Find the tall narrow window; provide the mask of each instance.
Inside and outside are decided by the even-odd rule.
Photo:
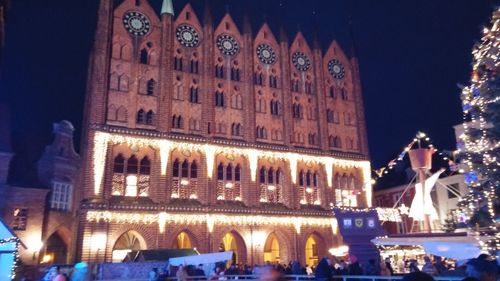
[[[198,66],[199,64],[197,60],[191,60],[190,63],[190,73],[197,74],[199,73],[199,69]]]
[[[151,110],[146,113],[146,124],[149,125],[153,125],[154,118],[154,114],[152,110]]]
[[[217,200],[232,200],[241,201],[241,169],[239,163],[234,167],[230,162],[226,167],[223,163],[219,163],[217,170],[217,178],[216,195]]]
[[[142,109],[140,109],[137,114],[137,118],[136,120],[138,124],[144,124],[146,120],[145,111]]]
[[[138,185],[137,183],[138,191],[138,196],[145,197],[149,195],[150,182],[151,164],[149,158],[146,156],[141,159],[140,163],[140,167],[138,175]]]
[[[26,230],[27,223],[28,217],[28,208],[16,208],[13,213],[14,221],[12,225],[12,229],[18,231],[22,231]]]
[[[143,48],[140,52],[140,63],[143,64],[149,64],[149,54],[147,49],[145,48]]]
[[[154,95],[155,91],[155,88],[156,84],[155,80],[151,79],[149,81],[148,79],[147,86],[147,95],[151,95],[150,96]]]
[[[173,163],[173,171],[171,187],[172,189],[171,194],[171,198],[192,199],[197,199],[198,197],[197,177],[198,169],[196,161],[190,162],[186,158],[182,163],[176,158]]]
[[[222,92],[217,91],[215,95],[215,105],[218,107],[224,107],[224,93]]]
[[[181,71],[183,70],[183,59],[180,57],[174,57],[174,70]]]
[[[191,86],[190,89],[190,97],[189,99],[191,103],[198,103],[198,88],[193,86]]]

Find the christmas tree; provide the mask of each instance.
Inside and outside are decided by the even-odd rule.
[[[469,218],[469,225],[475,229],[486,230],[484,232],[497,233],[495,223],[498,217],[500,204],[499,200],[500,190],[500,79],[500,7],[493,12],[491,27],[484,27],[482,40],[473,47],[472,74],[470,84],[463,88],[461,97],[463,102],[464,124],[464,134],[462,138],[463,143],[457,144],[462,156],[462,163],[466,163],[465,181],[469,188],[468,194],[463,197],[460,203],[462,210]],[[498,241],[499,236],[489,244],[489,250],[494,251],[497,246],[493,244]]]

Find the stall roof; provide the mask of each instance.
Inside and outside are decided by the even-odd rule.
[[[133,261],[131,262],[144,261],[166,261],[171,258],[197,255],[199,254],[197,250],[193,248],[187,248],[183,249],[165,249],[145,250],[133,251],[127,254],[123,262],[128,262]]]
[[[220,262],[226,262],[231,259],[233,255],[233,251],[228,251],[226,252],[222,252],[203,254],[192,256],[172,258],[169,260],[169,264],[173,266],[188,265],[210,264]]]

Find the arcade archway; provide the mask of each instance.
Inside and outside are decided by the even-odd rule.
[[[128,231],[121,235],[117,240],[113,248],[112,257],[112,262],[121,262],[126,256],[129,252],[141,250],[146,248],[143,238],[137,232],[133,231]]]
[[[264,245],[264,261],[267,262],[276,263],[280,263],[280,245],[277,236],[273,233],[271,233],[268,237]]]
[[[186,232],[181,232],[176,238],[173,243],[172,248],[180,249],[185,248],[193,248],[193,244],[189,236]]]
[[[307,265],[311,266],[315,266],[317,265],[319,261],[318,248],[318,244],[317,237],[314,236],[316,235],[311,235],[307,238],[305,246],[305,261]]]
[[[246,246],[242,237],[236,232],[232,231],[227,233],[222,237],[221,242],[219,246],[219,251],[233,251],[233,255],[232,260],[228,262],[228,264],[233,263],[242,263],[246,262]]]
[[[47,239],[46,244],[43,255],[41,258],[41,263],[65,264],[67,263],[67,245],[59,234],[55,232]]]

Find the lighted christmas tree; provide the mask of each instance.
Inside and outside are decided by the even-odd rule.
[[[463,104],[464,122],[464,133],[462,137],[463,143],[458,145],[462,156],[462,162],[467,165],[465,180],[469,188],[469,193],[462,198],[461,202],[462,210],[469,216],[469,225],[475,228],[491,229],[493,233],[496,228],[495,221],[498,217],[500,188],[500,83],[499,75],[500,66],[500,7],[493,12],[491,27],[484,27],[483,36],[480,42],[473,47],[472,75],[470,85],[464,87],[461,96]]]

